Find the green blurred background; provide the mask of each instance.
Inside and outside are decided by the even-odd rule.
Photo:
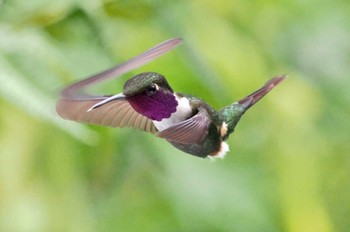
[[[350,231],[350,109],[349,79],[350,49],[350,4],[348,0],[214,1],[162,1],[62,0],[58,1],[38,0],[1,0],[0,6],[0,231],[236,231],[326,231]],[[116,80],[98,86],[92,91],[105,94],[120,92],[124,81],[133,75],[143,71],[155,71],[164,74],[175,90],[202,97],[216,108],[220,108],[249,94],[275,75],[289,73],[289,78],[275,89],[247,113],[228,142],[231,150],[224,160],[211,161],[190,156],[177,150],[165,141],[133,129],[117,129],[79,124],[61,119],[55,114],[55,104],[60,89],[68,84],[122,62],[171,37],[183,37],[184,44],[163,57]]]

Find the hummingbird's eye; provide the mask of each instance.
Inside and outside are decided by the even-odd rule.
[[[152,83],[151,85],[147,87],[146,91],[145,91],[148,96],[150,96],[156,93],[159,88],[160,87],[156,84]]]

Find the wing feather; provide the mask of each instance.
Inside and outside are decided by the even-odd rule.
[[[104,107],[106,107],[105,111],[105,115],[102,116],[101,120],[101,124],[104,125],[113,125],[114,117],[115,119],[118,114],[116,114],[116,115],[111,112],[113,109],[112,105],[108,105],[108,104]],[[120,114],[122,113],[121,111]],[[93,111],[95,111],[94,109]]]
[[[131,127],[142,130],[148,132],[154,133],[157,131],[152,121],[146,117],[136,112],[131,106],[125,99],[119,99],[111,102],[88,112],[87,111],[90,107],[99,102],[107,98],[107,97],[96,97],[89,99],[67,99],[61,98],[57,104],[57,111],[60,116],[67,119],[79,122],[83,122],[93,124],[103,125],[113,127]]]
[[[204,140],[208,133],[208,129],[210,124],[210,120],[208,116],[207,112],[204,108],[200,108],[198,113],[192,117],[186,120],[157,133],[158,137],[164,138],[170,141],[179,143],[184,144],[200,144]]]

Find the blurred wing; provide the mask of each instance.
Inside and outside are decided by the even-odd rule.
[[[207,113],[205,109],[200,108],[198,113],[192,117],[182,122],[168,128],[162,131],[157,133],[157,136],[175,142],[185,144],[200,144],[204,140],[208,133],[208,129],[210,124],[210,120]]]
[[[150,49],[127,61],[102,72],[75,83],[69,86],[62,90],[61,96],[65,98],[69,98],[76,97],[77,90],[96,83],[109,79],[115,78],[127,72],[145,64],[155,59],[171,50],[181,43],[183,41],[179,38],[174,38],[163,42]]]
[[[56,109],[59,115],[63,118],[79,122],[102,125],[113,127],[131,127],[142,130],[147,132],[156,133],[157,131],[152,121],[146,117],[136,112],[125,99],[116,100],[88,112],[87,111],[90,107],[109,97],[90,97],[92,98],[80,99],[60,99],[57,104]]]

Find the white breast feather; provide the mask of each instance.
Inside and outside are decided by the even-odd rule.
[[[178,102],[178,105],[175,112],[171,114],[170,118],[164,119],[160,121],[156,121],[154,120],[153,122],[156,128],[160,131],[167,129],[167,128],[187,119],[192,113],[192,109],[189,103],[189,100],[185,97],[181,97],[181,98],[176,95],[175,95]]]

